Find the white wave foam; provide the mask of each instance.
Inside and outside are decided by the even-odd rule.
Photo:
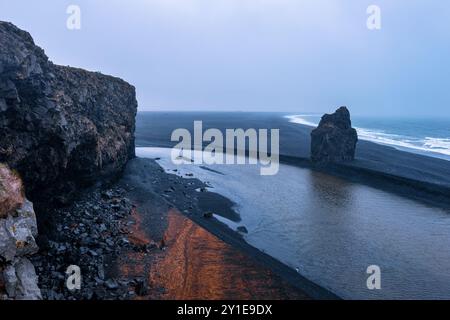
[[[305,117],[309,117],[313,115],[288,115],[290,116],[285,116],[291,123],[295,123],[304,125],[308,126],[317,127],[318,125],[318,123],[314,123],[303,118]]]
[[[426,137],[425,140],[425,146],[434,149],[450,150],[450,139],[446,138],[438,138]],[[448,154],[450,153],[445,153]]]
[[[383,145],[391,146],[403,150],[407,150],[425,153],[431,153],[435,155],[439,154],[444,156],[445,159],[449,159],[450,153],[450,138],[445,138],[427,137],[424,139],[405,136],[383,132],[384,131],[356,127],[359,139],[368,141]],[[286,117],[290,122],[315,127],[319,124],[304,118],[310,117],[319,117],[316,115],[291,115]]]

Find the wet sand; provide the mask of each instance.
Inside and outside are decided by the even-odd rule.
[[[165,173],[153,160],[137,158],[131,161],[120,183],[128,192],[128,197],[136,207],[129,221],[125,221],[124,225],[128,232],[129,241],[144,248],[141,252],[126,250],[120,254],[116,266],[116,277],[123,279],[138,279],[148,284],[150,290],[136,299],[312,299],[337,299],[335,295],[305,279],[295,271],[269,256],[247,244],[240,235],[216,220],[203,217],[195,189],[204,185],[196,179],[185,179]],[[169,185],[176,186],[169,196],[163,197]],[[188,213],[182,212],[184,207],[191,207]],[[182,198],[177,192],[181,188],[184,193]]]
[[[135,278],[146,276],[149,286],[156,290],[149,290],[149,294],[137,299],[147,299],[191,300],[206,299],[214,300],[229,299],[310,299],[307,295],[292,287],[275,275],[271,271],[219,239],[181,214],[176,209],[172,209],[167,213],[168,227],[163,238],[164,246],[149,259],[142,253],[128,252],[119,269],[123,276]],[[131,240],[135,243],[147,244],[154,241],[146,236],[142,225],[137,221],[135,235]],[[138,212],[133,217],[137,220],[142,218]]]

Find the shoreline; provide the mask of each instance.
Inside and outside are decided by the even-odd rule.
[[[137,116],[136,147],[150,147],[173,148],[176,143],[169,140],[174,129],[181,128],[191,129],[195,120],[202,119],[204,130],[215,128],[223,132],[228,128],[257,129],[280,129],[280,147],[279,152],[281,162],[288,164],[299,164],[305,167],[316,169],[309,163],[310,151],[310,133],[313,128],[308,126],[289,122],[281,113],[228,113],[225,119],[221,113],[212,113],[204,112],[175,114],[159,112],[139,112]],[[365,172],[370,181],[371,176],[378,175],[387,181],[394,181],[412,185],[410,189],[422,189],[426,185],[425,191],[432,194],[440,193],[446,195],[450,194],[450,161],[403,151],[387,146],[367,141],[360,140],[357,145],[355,161],[344,166],[337,166],[327,171],[332,174],[334,170],[345,178],[352,178],[355,169],[361,172]],[[364,179],[359,179],[361,183],[365,183]],[[204,143],[203,148],[208,144]]]
[[[445,209],[450,209],[450,199],[448,196],[450,193],[450,187],[432,183],[425,182],[408,178],[400,175],[391,174],[351,164],[333,164],[322,167],[313,165],[308,158],[300,158],[288,156],[280,156],[280,163],[321,172],[353,182],[373,187],[380,190],[389,192],[400,196],[406,198],[437,207]]]
[[[422,181],[405,176],[398,172],[391,173],[373,169],[369,167],[356,163],[329,164],[325,166],[318,166],[313,164],[309,158],[285,155],[280,155],[279,160],[281,164],[304,168],[324,173],[350,181],[368,186],[426,204],[445,209],[450,209],[450,186],[443,184]],[[139,146],[136,148],[164,148],[171,149],[167,144],[159,144],[150,146]],[[233,152],[237,153],[236,147]]]
[[[305,296],[314,299],[336,300],[338,296],[303,277],[294,270],[272,257],[245,242],[241,235],[216,219],[203,217],[205,210],[197,196],[201,193],[204,198],[210,196],[215,199],[223,198],[221,202],[213,201],[221,206],[227,199],[212,192],[199,193],[195,190],[207,186],[197,179],[186,179],[166,172],[152,159],[136,158],[130,162],[119,184],[125,188],[133,186],[128,195],[133,202],[138,204],[143,216],[149,213],[147,206],[148,200],[143,198],[150,196],[153,200],[157,194],[163,193],[171,185],[178,186],[164,198],[169,205],[169,210],[174,209],[178,211],[200,228],[205,230],[218,239],[231,247],[232,251],[255,262],[255,270],[270,270],[276,287],[281,285],[276,291],[282,289],[283,283],[287,283],[287,288],[293,288]],[[168,226],[155,228],[150,222],[151,218],[147,216],[148,222],[144,223],[146,232],[153,238],[164,238],[164,231]],[[163,211],[158,204],[158,211],[164,221],[167,217],[167,211]],[[148,184],[147,178],[156,179],[157,183]],[[230,202],[227,210],[232,210]],[[183,190],[178,194],[178,187]],[[211,206],[209,210],[215,211]]]

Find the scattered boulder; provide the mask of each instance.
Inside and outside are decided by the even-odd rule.
[[[105,282],[105,286],[110,290],[114,290],[118,288],[119,288],[119,286],[116,280],[114,279],[109,279]]]
[[[244,226],[239,226],[237,229],[237,231],[241,233],[248,234],[248,229]]]
[[[209,212],[206,212],[203,214],[204,218],[209,219],[213,217],[213,213],[208,211]]]
[[[135,289],[135,293],[139,296],[144,296],[148,295],[149,290],[147,281],[144,279],[137,279],[136,282]]]
[[[311,132],[311,158],[312,162],[321,164],[332,163],[346,162],[354,160],[355,156],[356,145],[358,140],[357,131],[352,126],[350,117],[350,113],[346,107],[342,107],[332,114],[325,114],[322,118],[318,127]]]

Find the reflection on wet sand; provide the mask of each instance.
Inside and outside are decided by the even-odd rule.
[[[149,254],[133,252],[128,252],[120,265],[119,272],[129,278],[133,278],[146,276],[150,287],[149,295],[141,298],[148,299],[290,299],[306,299],[306,296],[277,277],[270,271],[222,241],[172,208],[167,214],[168,226],[163,239],[160,243],[160,248]],[[150,244],[154,242],[146,236],[139,221],[139,213],[135,212],[133,216],[136,223],[132,227],[132,236],[129,241],[141,244]]]

